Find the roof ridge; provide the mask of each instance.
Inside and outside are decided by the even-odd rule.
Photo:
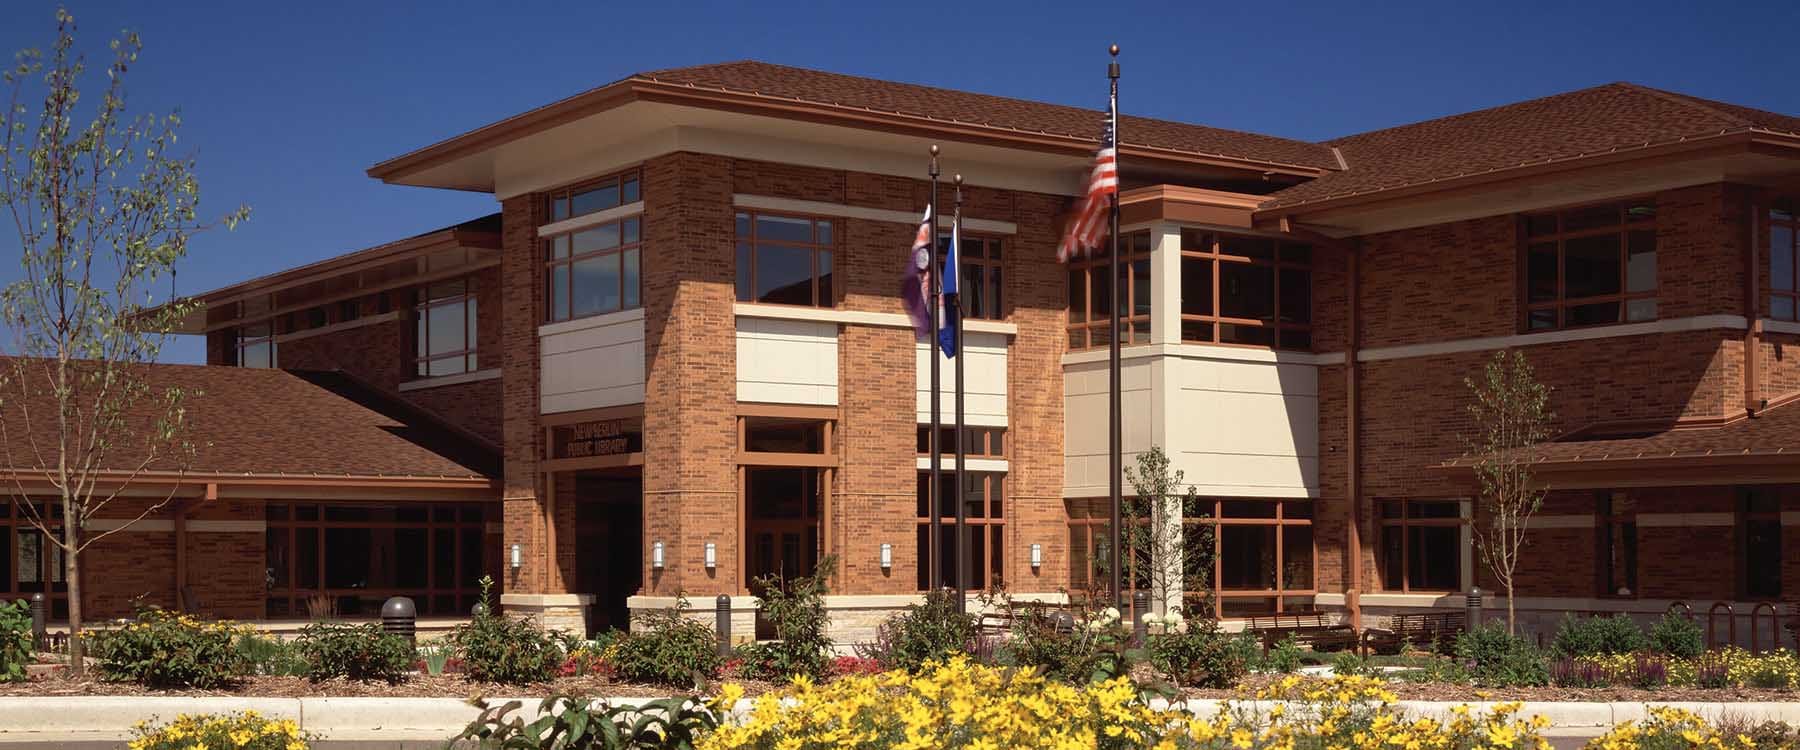
[[[1753,127],[1755,123],[1743,117],[1729,113],[1713,105],[1712,101],[1684,94],[1624,81],[1613,84],[1645,94],[1657,97],[1670,102],[1696,109],[1729,121],[1740,127]]]

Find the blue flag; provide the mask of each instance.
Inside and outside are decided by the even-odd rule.
[[[960,216],[952,225],[952,232],[948,250],[944,265],[941,289],[943,296],[958,295],[960,276]],[[938,333],[939,344],[946,357],[957,357],[957,319],[961,305],[959,296],[955,307],[946,306],[943,311],[940,329]]]

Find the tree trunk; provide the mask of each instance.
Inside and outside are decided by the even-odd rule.
[[[71,676],[78,679],[83,676],[85,651],[82,635],[82,591],[79,562],[79,523],[71,504],[65,501],[63,524],[65,551],[65,579],[67,587],[69,618],[69,660]]]
[[[1515,606],[1514,607],[1515,598],[1512,585],[1508,582],[1507,589],[1507,594],[1508,604],[1507,613],[1508,635],[1517,636]]]

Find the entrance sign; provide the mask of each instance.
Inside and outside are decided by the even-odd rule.
[[[642,451],[642,418],[620,418],[581,422],[565,425],[558,425],[551,428],[552,438],[547,448],[551,459],[622,455]]]

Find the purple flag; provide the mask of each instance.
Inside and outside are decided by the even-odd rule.
[[[919,228],[916,240],[907,260],[901,291],[903,303],[913,323],[917,342],[931,341],[932,334],[929,308],[931,293],[932,208],[928,205]]]

